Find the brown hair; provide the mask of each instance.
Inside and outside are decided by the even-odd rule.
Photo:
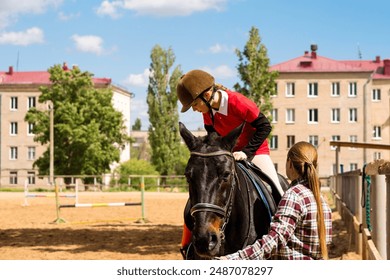
[[[328,259],[328,252],[326,244],[326,232],[323,211],[320,188],[320,183],[317,171],[317,159],[318,157],[316,148],[308,142],[303,142],[303,141],[295,144],[289,151],[287,156],[292,163],[295,170],[301,178],[307,180],[308,186],[312,191],[316,201],[317,207],[317,224],[320,246],[321,251],[323,259]]]
[[[214,91],[221,90],[225,91],[228,90],[226,87],[221,84],[215,83],[214,86],[214,90],[213,88]]]

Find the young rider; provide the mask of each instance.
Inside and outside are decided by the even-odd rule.
[[[280,194],[282,196],[284,192],[280,185],[277,173],[271,158],[267,138],[272,128],[269,121],[253,101],[241,94],[230,90],[220,84],[216,84],[213,76],[206,72],[201,70],[192,70],[182,76],[178,83],[177,88],[178,99],[183,106],[180,112],[185,112],[192,107],[193,110],[202,113],[205,128],[208,133],[215,132],[222,136],[226,136],[229,132],[243,123],[245,123],[243,131],[238,140],[233,153],[235,160],[248,160],[257,166],[266,174],[271,178]],[[182,242],[182,247],[184,250],[189,243],[191,235],[189,230],[184,226]]]

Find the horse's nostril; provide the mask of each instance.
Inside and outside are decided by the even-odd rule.
[[[209,245],[208,247],[209,251],[213,250],[216,246],[218,243],[218,239],[216,234],[211,234],[210,237]]]

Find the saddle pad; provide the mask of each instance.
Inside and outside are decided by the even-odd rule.
[[[274,199],[272,195],[265,184],[266,184],[270,185],[262,178],[250,168],[245,164],[244,166],[243,162],[237,162],[238,165],[243,172],[244,175],[252,182],[255,187],[257,191],[259,196],[268,210],[268,213],[271,219],[274,214],[276,211],[277,206]]]

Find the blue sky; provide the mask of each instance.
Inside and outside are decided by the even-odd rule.
[[[363,59],[374,59],[378,54],[382,58],[390,58],[390,18],[388,14],[390,2],[386,0],[341,0],[337,1],[279,0],[272,1],[260,0],[112,0],[108,1],[54,0],[0,0],[0,71],[6,71],[10,65],[17,71],[35,71],[46,70],[55,64],[61,64],[65,61],[70,65],[78,65],[82,71],[92,72],[95,76],[112,78],[113,82],[124,87],[135,94],[133,101],[131,125],[137,118],[141,118],[143,130],[148,128],[146,96],[151,49],[157,44],[165,49],[172,48],[176,56],[176,64],[185,72],[195,68],[207,70],[213,74],[218,82],[230,88],[238,81],[236,70],[238,59],[234,52],[235,48],[242,51],[248,39],[248,32],[253,26],[259,29],[262,42],[267,48],[272,65],[300,56],[314,44],[318,44],[318,55],[343,60],[358,59],[359,49]],[[202,126],[202,119],[200,114],[190,111],[180,115],[180,120],[192,130]]]

